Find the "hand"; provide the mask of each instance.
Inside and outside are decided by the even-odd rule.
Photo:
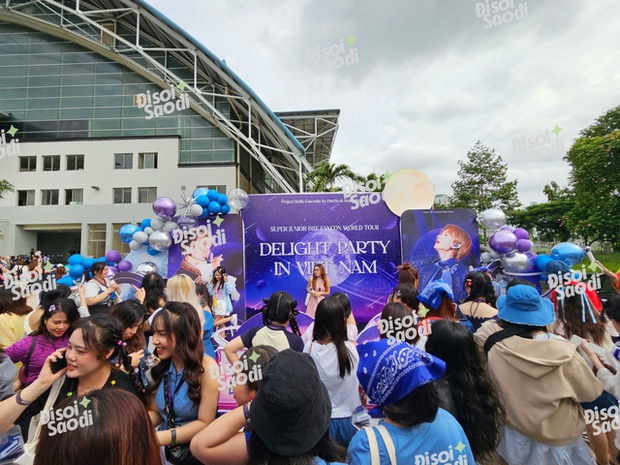
[[[139,366],[140,362],[144,355],[144,350],[139,350],[141,351],[134,352],[128,355],[131,359],[131,364],[132,368],[135,368]]]
[[[134,297],[137,300],[142,304],[143,304],[146,297],[146,292],[144,288],[138,288],[134,285],[132,283],[132,287],[136,290]]]
[[[583,342],[582,342],[580,346],[583,351],[590,359],[596,371],[597,370],[604,368],[604,365],[601,360],[599,356],[596,354],[587,346],[585,341]]]
[[[65,357],[66,349],[65,347],[54,352],[49,356],[47,358],[44,364],[38,377],[34,382],[40,385],[47,387],[51,386],[55,381],[59,379],[67,372],[67,368],[64,368],[56,373],[52,373],[51,364],[52,362],[56,362],[59,359]]]

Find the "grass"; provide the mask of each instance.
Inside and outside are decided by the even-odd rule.
[[[614,272],[617,272],[620,268],[620,253],[612,253],[606,254],[598,253],[594,253],[596,259],[598,259],[605,267]]]

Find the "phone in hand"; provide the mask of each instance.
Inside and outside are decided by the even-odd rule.
[[[58,357],[56,361],[50,363],[52,373],[55,374],[67,367],[67,361],[65,357],[61,356],[62,357]]]

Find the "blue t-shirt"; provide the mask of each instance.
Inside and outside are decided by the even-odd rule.
[[[204,310],[203,313],[205,318],[205,322],[203,328],[203,339],[204,353],[209,356],[215,359],[215,351],[211,339],[213,333],[214,325],[214,319],[212,313],[208,311]]]
[[[175,426],[179,427],[196,420],[198,416],[198,409],[199,405],[193,402],[188,396],[188,385],[183,379],[183,368],[178,373],[172,361],[167,374],[168,376],[169,389],[173,395],[173,404],[175,415]],[[158,430],[165,430],[170,428],[165,413],[164,380],[162,375],[155,397],[155,403],[158,411],[165,421],[163,423]]]
[[[446,411],[440,408],[433,422],[425,423],[408,428],[402,428],[384,421],[380,422],[388,431],[394,444],[398,464],[416,464],[439,463],[446,465],[474,465],[475,461],[466,436],[462,428],[454,417]],[[368,439],[365,430],[361,430],[353,437],[348,450],[347,463],[354,465],[367,465],[371,463]],[[381,465],[390,463],[386,448],[380,433],[375,428],[375,435],[379,444],[380,460]]]

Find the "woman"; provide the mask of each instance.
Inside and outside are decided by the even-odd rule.
[[[74,302],[69,299],[57,299],[44,309],[37,331],[24,338],[7,348],[6,353],[14,363],[23,362],[19,377],[22,386],[26,386],[34,381],[38,376],[47,358],[57,350],[67,347],[71,333],[70,328],[80,317]]]
[[[413,310],[401,302],[391,302],[386,305],[382,311],[378,326],[380,340],[388,338],[399,341],[403,341],[413,346],[417,343],[420,338],[417,330],[418,324],[418,319]]]
[[[319,376],[327,388],[332,406],[330,426],[330,438],[346,448],[357,431],[351,422],[351,416],[354,410],[361,405],[358,388],[358,383],[355,374],[359,360],[355,347],[347,338],[347,334],[344,311],[338,301],[331,297],[323,300],[318,304],[312,341],[305,343],[304,352],[309,354],[315,362],[319,371]]]
[[[367,427],[357,433],[349,445],[347,463],[357,465],[409,464],[430,463],[429,458],[445,457],[450,463],[475,464],[468,440],[459,423],[447,412],[440,407],[437,393],[433,382],[441,378],[445,371],[445,365],[442,361],[403,342],[398,342],[388,339],[358,345],[360,361],[357,373],[362,388],[371,401],[382,408],[386,418],[376,427]],[[371,444],[377,444],[379,461],[372,459]],[[392,443],[395,457],[391,461],[388,443]]]
[[[108,266],[103,262],[96,262],[90,268],[93,278],[85,284],[85,291],[86,303],[88,307],[90,315],[95,315],[101,313],[109,313],[109,311],[117,299],[120,303],[118,296],[119,288],[118,284],[111,282],[107,280]]]
[[[533,286],[510,282],[506,294],[497,300],[499,321],[491,320],[484,323],[474,336],[479,349],[488,355],[488,367],[495,380],[506,410],[506,419],[500,430],[499,455],[510,465],[529,463],[562,464],[593,464],[591,453],[581,435],[585,427],[583,412],[578,402],[591,402],[602,393],[603,388],[577,350],[577,346],[549,332],[547,326],[554,322],[553,303],[541,297]]]
[[[248,458],[247,444],[248,445],[251,428],[247,423],[246,416],[249,412],[249,405],[254,399],[258,391],[265,368],[270,359],[278,352],[272,347],[260,345],[249,349],[241,355],[240,360],[242,368],[236,376],[233,388],[233,394],[236,402],[239,407],[219,417],[194,437],[191,443],[191,450],[194,456],[203,462],[212,465],[246,465]]]
[[[214,359],[204,356],[202,341],[202,328],[196,309],[186,302],[169,301],[154,317],[152,324],[154,333],[153,338],[157,357],[162,361],[151,370],[153,382],[149,389],[150,393],[148,412],[154,425],[158,426],[157,437],[160,445],[165,446],[166,457],[170,461],[170,455],[174,450],[174,446],[188,448],[192,438],[214,420],[217,411],[218,391],[218,368]],[[178,275],[174,278],[186,277],[194,285],[190,278],[185,275]]]
[[[233,309],[232,304],[231,297],[230,297],[234,290],[234,288],[228,279],[225,268],[219,265],[214,271],[211,281],[208,287],[208,291],[212,298],[214,303],[213,308],[214,321],[217,326],[218,321],[230,315]]]
[[[405,263],[398,266],[397,269],[399,273],[398,276],[398,285],[400,286],[404,284],[407,284],[412,286],[417,296],[418,287],[420,280],[419,274],[416,268],[415,268],[409,263]],[[396,293],[396,289],[388,298],[388,303],[393,302],[394,297]]]
[[[194,308],[200,320],[202,327],[205,323],[205,318],[200,301],[196,293],[195,284],[188,275],[180,274],[174,276],[167,281],[166,289],[167,301],[184,302],[190,304],[191,307]]]
[[[391,296],[390,302],[397,302],[402,303],[408,307],[416,314],[419,309],[420,304],[418,298],[418,293],[414,286],[410,284],[405,283],[398,285]]]
[[[425,306],[418,311],[418,315],[422,318],[418,328],[420,335],[425,336],[431,334],[432,330],[431,326],[434,322],[446,319],[458,321],[457,311],[451,287],[444,280],[436,280],[427,285],[425,289],[418,295],[417,300]]]
[[[358,336],[357,324],[353,314],[349,297],[344,292],[335,292],[332,296],[343,308],[346,319],[347,336],[349,341],[355,342]],[[313,332],[315,324],[313,320],[301,336],[304,344],[312,340]]]
[[[330,284],[323,265],[321,264],[316,264],[313,270],[313,275],[307,285],[307,290],[310,295],[305,313],[314,318],[318,304],[322,299],[330,293]]]
[[[224,346],[224,352],[231,365],[239,360],[238,351],[258,345],[268,345],[280,351],[290,348],[301,353],[304,346],[295,317],[298,312],[295,310],[297,303],[288,292],[279,291],[272,294],[268,301],[264,300],[265,304],[262,311],[263,326],[252,328],[234,339]],[[286,331],[289,322],[293,333]]]
[[[166,286],[165,280],[157,273],[147,273],[143,278],[141,287],[144,291],[144,296],[141,300],[144,306],[147,317],[150,317],[153,312],[165,305],[166,301],[166,296],[165,292]]]
[[[478,463],[491,463],[499,440],[499,428],[504,412],[495,387],[489,378],[474,339],[473,334],[462,325],[454,321],[444,320],[435,323],[426,343],[426,351],[447,363],[445,375],[436,384],[441,406],[455,417],[463,429],[469,441],[473,455]]]
[[[463,315],[469,320],[473,327],[474,333],[486,321],[497,316],[497,309],[495,308],[496,298],[490,278],[486,273],[476,271],[468,273],[465,278],[465,288],[467,295],[463,303],[458,306]]]
[[[58,434],[62,420],[44,425],[36,451],[34,465],[81,465],[86,463],[102,465],[162,465],[160,451],[156,437],[145,408],[135,396],[121,390],[93,390],[88,395],[65,399],[58,405],[59,409],[72,408],[85,426],[73,429],[67,428],[66,432]],[[69,420],[64,420],[67,425]]]
[[[7,348],[21,339],[24,335],[24,321],[33,310],[26,302],[25,298],[21,297],[17,300],[13,300],[13,292],[9,289],[4,289],[0,288],[0,350]]]
[[[138,302],[134,300],[128,300],[114,306],[109,315],[120,321],[123,326],[123,335],[124,349],[130,359],[129,366],[123,367],[127,370],[138,367],[139,363],[143,357],[146,346],[143,330],[146,316],[143,306]],[[116,363],[117,368],[121,367],[120,363]]]

